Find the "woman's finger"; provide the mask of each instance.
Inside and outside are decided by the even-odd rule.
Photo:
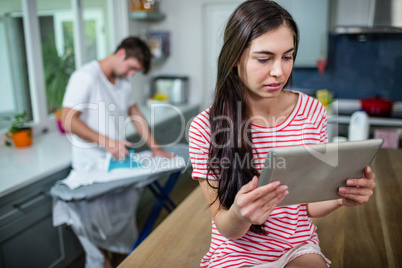
[[[346,183],[348,187],[349,186],[364,188],[367,188],[374,189],[376,185],[375,181],[370,179],[364,178],[360,178],[358,179],[348,179]]]
[[[339,194],[344,197],[355,196],[370,196],[373,194],[373,190],[370,188],[344,187],[340,187],[339,190]]]
[[[372,170],[371,167],[367,166],[364,171],[364,177],[366,177],[368,179],[373,180],[375,179],[375,175]]]

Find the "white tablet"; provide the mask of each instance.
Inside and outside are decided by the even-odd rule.
[[[341,198],[338,194],[339,187],[346,186],[346,180],[349,178],[361,178],[365,167],[369,165],[374,158],[383,143],[383,139],[373,139],[369,140],[344,142],[336,143],[320,144],[274,148],[270,150],[265,161],[263,169],[259,178],[258,187],[273,181],[280,181],[282,185],[287,185],[289,193],[279,205],[279,206],[295,204],[308,203]]]

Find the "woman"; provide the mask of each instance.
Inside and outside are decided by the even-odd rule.
[[[327,143],[326,118],[325,108],[316,100],[300,92],[284,90],[289,82],[297,52],[299,38],[297,26],[290,14],[274,2],[263,0],[250,0],[241,4],[232,14],[225,29],[223,46],[219,57],[217,78],[214,101],[211,107],[198,115],[193,121],[190,128],[190,151],[193,167],[193,178],[198,180],[212,212],[212,236],[210,249],[201,262],[201,267],[327,267],[331,262],[321,253],[315,227],[309,217],[322,217],[342,206],[355,206],[367,202],[375,187],[374,175],[368,166],[365,170],[363,178],[347,180],[348,187],[342,187],[338,190],[343,199],[315,203],[276,207],[288,195],[287,186],[276,182],[257,188],[258,177],[270,148],[280,146],[290,146],[323,143]]]

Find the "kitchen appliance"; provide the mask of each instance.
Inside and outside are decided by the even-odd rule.
[[[347,14],[358,18],[358,24],[352,25],[348,25],[342,24],[334,29],[334,32],[340,34],[387,34],[402,33],[402,28],[398,23],[400,14],[395,10],[399,10],[399,0],[372,0],[368,1],[362,1],[367,3],[364,8],[360,1],[361,9],[356,9],[358,1],[337,1],[337,10],[338,14]]]
[[[184,104],[188,102],[189,84],[189,78],[186,76],[170,76],[165,75],[161,76],[154,77],[151,81],[150,92],[150,98],[156,94],[162,94],[167,96],[170,103],[175,104]]]
[[[348,137],[349,141],[353,141],[364,140],[368,139],[369,135],[370,124],[369,123],[369,118],[366,112],[362,110],[353,113],[350,120],[348,132]]]
[[[392,113],[393,105],[395,102],[386,98],[380,97],[374,97],[370,98],[362,99],[360,100],[361,104],[361,107],[367,114],[371,116],[386,117],[390,117]]]

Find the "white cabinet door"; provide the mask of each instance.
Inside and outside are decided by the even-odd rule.
[[[316,67],[316,60],[327,58],[327,50],[329,14],[329,0],[277,0],[276,2],[288,10],[296,22],[298,26],[300,34],[300,40],[298,52],[295,64],[295,67]]]
[[[233,2],[219,3],[210,3],[205,5],[203,11],[203,25],[205,25],[204,38],[205,53],[206,57],[204,61],[204,71],[208,95],[206,96],[208,105],[212,103],[216,80],[218,58],[223,42],[223,36],[225,27],[230,15],[242,1],[231,1]]]

